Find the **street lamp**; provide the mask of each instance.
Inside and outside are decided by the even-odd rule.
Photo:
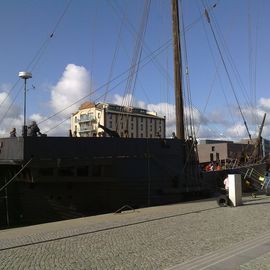
[[[22,79],[24,79],[24,118],[23,131],[22,133],[23,137],[26,137],[27,135],[26,116],[26,90],[27,92],[26,83],[27,79],[32,78],[32,74],[29,72],[28,72],[22,71],[24,72],[19,72],[18,76]]]

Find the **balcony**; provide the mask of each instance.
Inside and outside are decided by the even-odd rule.
[[[78,118],[78,123],[90,122],[95,123],[96,123],[96,118],[92,116],[86,115],[85,116],[81,116],[79,120]]]
[[[80,126],[80,131],[78,132],[89,132],[93,130],[94,130],[92,126]]]

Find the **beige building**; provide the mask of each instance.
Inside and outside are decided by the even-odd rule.
[[[165,138],[165,117],[158,117],[156,113],[147,111],[148,110],[131,107],[127,107],[106,103],[99,103],[95,104],[90,102],[85,102],[80,106],[78,111],[71,116],[71,130],[72,134],[81,137],[104,136],[109,136],[99,125],[101,125],[109,129],[118,133],[120,137],[139,138]]]
[[[197,146],[198,150],[199,160],[200,163],[217,162],[225,162],[231,160],[239,160],[243,158],[246,152],[247,155],[251,155],[254,149],[254,145],[249,144],[245,143],[235,143],[231,141],[206,140],[201,142]]]

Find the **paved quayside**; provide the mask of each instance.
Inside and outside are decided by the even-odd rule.
[[[119,214],[110,214],[52,223],[0,231],[0,269],[73,269],[190,269],[253,269],[270,269],[270,197],[261,195],[256,198],[248,196],[243,198],[243,205],[239,207],[219,207],[214,199],[190,202],[165,206],[146,208]]]

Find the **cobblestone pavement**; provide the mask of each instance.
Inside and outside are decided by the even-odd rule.
[[[96,269],[166,269],[201,256],[235,246],[239,242],[254,239],[264,234],[270,233],[270,197],[261,195],[256,198],[243,197],[243,206],[233,208],[229,207],[218,207],[216,200],[207,200],[184,203],[179,204],[141,209],[120,214],[110,214],[65,221],[0,231],[0,269],[63,269],[67,270]],[[258,269],[270,269],[270,261],[268,253],[239,266],[237,270]]]

